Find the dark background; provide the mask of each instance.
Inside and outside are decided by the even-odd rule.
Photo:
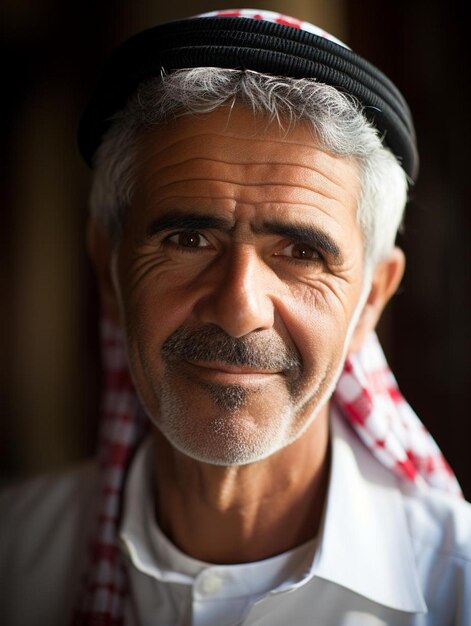
[[[5,159],[1,172],[0,282],[2,289],[0,383],[1,398],[0,469],[2,482],[59,467],[93,454],[99,401],[100,377],[97,326],[98,300],[84,240],[90,174],[78,155],[75,134],[80,112],[92,90],[105,57],[114,46],[133,33],[156,22],[219,8],[234,8],[235,2],[173,2],[164,8],[155,3],[94,0],[71,3],[55,0],[3,0],[0,10],[2,29],[2,142]],[[378,331],[402,391],[440,445],[459,478],[467,499],[471,499],[469,339],[469,214],[471,166],[469,155],[469,40],[463,4],[456,2],[353,0],[250,2],[248,6],[278,10],[313,22],[340,38],[388,74],[406,96],[414,116],[422,165],[399,242],[407,254],[407,270],[401,288],[389,306]]]

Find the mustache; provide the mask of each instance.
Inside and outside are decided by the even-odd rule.
[[[302,368],[302,360],[301,356],[295,347],[288,346],[279,335],[271,331],[264,331],[237,338],[229,335],[216,325],[208,325],[197,329],[179,328],[166,339],[162,346],[161,351],[162,356],[169,360],[185,360],[219,362],[234,366],[241,366],[287,372]]]

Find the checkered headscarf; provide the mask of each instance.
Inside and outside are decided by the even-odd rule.
[[[101,499],[97,524],[91,545],[90,561],[81,602],[74,616],[73,626],[122,626],[124,599],[127,592],[127,580],[118,544],[118,537],[123,487],[127,469],[138,444],[149,427],[130,378],[122,333],[108,321],[102,325],[103,362],[105,373],[105,389],[99,448],[99,460],[101,472]],[[346,420],[377,459],[403,479],[424,484],[461,496],[460,486],[435,442],[401,394],[394,377],[388,366],[376,335],[371,333],[360,352],[348,357],[338,382],[333,400]]]

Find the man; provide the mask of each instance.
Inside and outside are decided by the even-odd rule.
[[[382,310],[402,279],[404,257],[394,243],[410,184],[416,179],[418,162],[412,120],[402,96],[385,76],[336,40],[308,24],[272,13],[247,10],[212,14],[158,26],[132,38],[115,53],[81,121],[79,140],[83,156],[94,169],[88,242],[101,289],[106,383],[99,469],[88,465],[60,478],[43,478],[4,498],[6,525],[4,604],[7,624],[57,624],[260,625],[471,624],[471,512],[437,447],[399,393],[373,332]]]

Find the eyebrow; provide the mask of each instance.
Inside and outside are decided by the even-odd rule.
[[[324,230],[307,224],[288,223],[278,220],[267,220],[259,225],[251,225],[251,229],[254,234],[276,234],[300,242],[308,244],[312,248],[321,250],[337,262],[341,263],[344,259],[339,246]],[[149,224],[146,230],[146,237],[150,239],[162,231],[174,229],[182,229],[187,231],[209,229],[219,230],[225,232],[230,232],[234,230],[234,223],[230,220],[217,216],[195,212],[189,212],[182,210],[174,209],[155,219]]]
[[[341,263],[344,259],[339,246],[332,237],[323,230],[313,226],[305,224],[290,224],[277,220],[264,221],[260,226],[252,226],[253,232],[257,234],[275,234],[304,243],[315,249],[319,249],[330,256],[337,262]]]
[[[192,212],[188,212],[179,210],[171,210],[151,222],[146,229],[146,234],[147,238],[151,238],[157,234],[163,231],[177,228],[185,230],[215,229],[229,232],[233,226],[232,222],[217,216]]]

